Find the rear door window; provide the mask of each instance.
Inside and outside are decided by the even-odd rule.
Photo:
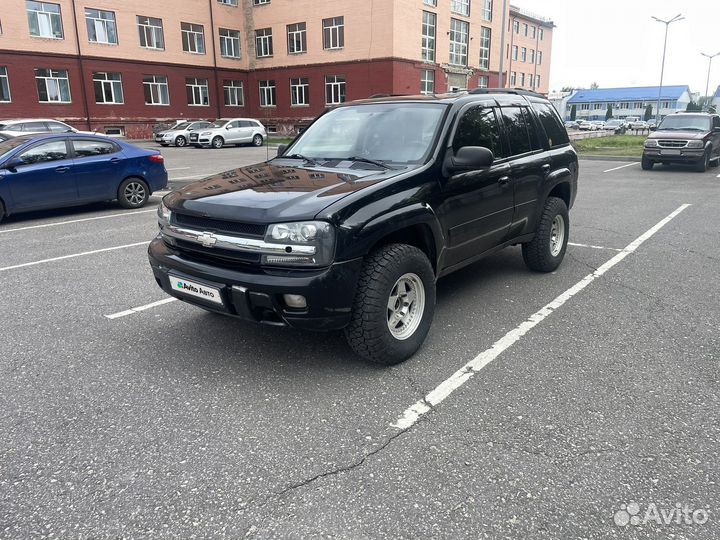
[[[537,114],[548,140],[548,144],[551,148],[564,145],[569,143],[567,132],[561,122],[559,116],[552,105],[541,103],[532,103],[533,108]],[[629,120],[633,117],[631,117],[625,120]]]
[[[118,147],[112,143],[104,141],[82,140],[72,140],[75,156],[78,158],[92,157],[116,153],[118,151]]]
[[[487,148],[492,151],[496,159],[506,157],[506,154],[503,149],[498,120],[496,115],[495,108],[478,106],[472,108],[465,112],[458,124],[453,142],[453,150],[455,153],[461,148],[467,146],[478,146]]]
[[[519,107],[502,107],[501,112],[510,147],[510,151],[511,155],[518,155],[528,153],[533,150],[530,138],[527,122],[522,109],[524,108]]]

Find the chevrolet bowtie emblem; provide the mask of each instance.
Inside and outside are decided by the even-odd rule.
[[[203,234],[197,237],[197,239],[203,246],[208,248],[212,247],[217,243],[217,239],[212,233],[204,232]]]

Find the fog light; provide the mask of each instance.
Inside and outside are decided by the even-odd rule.
[[[283,297],[285,303],[288,307],[298,309],[303,309],[307,307],[307,303],[305,297],[301,295],[289,294],[284,294]]]

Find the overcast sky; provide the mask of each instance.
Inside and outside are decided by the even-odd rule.
[[[712,54],[720,52],[720,0],[602,0],[512,0],[512,4],[553,19],[557,26],[554,32],[550,84],[551,92],[564,86],[587,87],[594,81],[602,87],[653,86],[659,85],[663,41],[665,25],[651,19],[651,15],[667,20],[682,12],[686,19],[670,24],[665,71],[664,84],[688,84],[693,92],[704,94],[707,79],[708,59],[701,56],[701,52]],[[713,60],[710,81],[711,94],[720,84],[720,55]]]

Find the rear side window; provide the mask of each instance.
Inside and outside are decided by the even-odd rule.
[[[533,150],[530,139],[527,122],[521,107],[502,107],[501,112],[509,142],[511,155],[518,155],[530,152]]]
[[[467,146],[478,146],[487,148],[492,151],[496,158],[502,158],[506,156],[502,146],[498,121],[496,114],[495,109],[491,107],[474,107],[466,112],[459,121],[453,142],[453,149],[455,153],[461,148]]]
[[[72,140],[74,150],[76,157],[82,158],[110,154],[117,152],[118,148],[112,143],[103,141],[81,140]]]
[[[240,127],[256,127],[256,126],[253,122],[249,121],[240,121]]]
[[[44,122],[28,122],[19,125],[21,131],[26,132],[45,132],[49,131]]]
[[[69,127],[66,125],[56,122],[47,122],[46,124],[50,132],[59,133],[69,132]]]
[[[713,127],[716,128],[720,128],[720,117],[718,116],[714,116],[713,119]]]
[[[536,112],[547,137],[549,146],[554,147],[564,145],[569,143],[567,132],[562,124],[556,111],[551,105],[543,103],[531,103]]]

